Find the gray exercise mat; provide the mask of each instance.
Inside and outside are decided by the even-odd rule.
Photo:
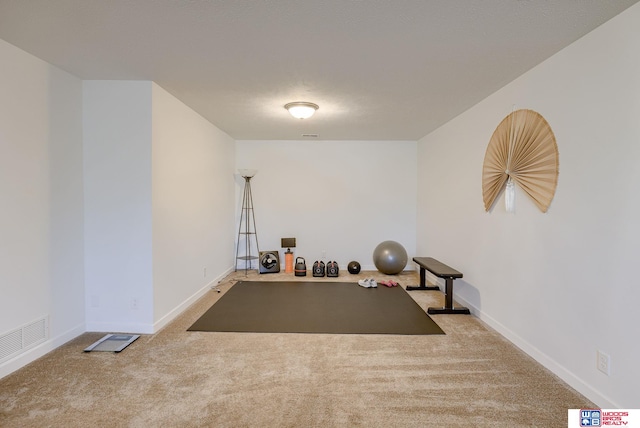
[[[247,281],[237,283],[190,327],[188,331],[287,333],[380,334],[413,335],[444,334],[442,330],[410,296],[400,287],[363,288],[356,283],[332,282],[276,282]]]

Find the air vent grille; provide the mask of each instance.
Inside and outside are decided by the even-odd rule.
[[[25,348],[29,347],[46,339],[46,319],[41,319],[23,328],[23,341]]]
[[[6,358],[18,352],[22,349],[22,329],[20,329],[4,335],[0,337],[0,361],[2,361]]]
[[[34,346],[47,340],[48,336],[48,325],[47,318],[42,318],[19,328],[6,334],[0,335],[0,363],[1,363]]]

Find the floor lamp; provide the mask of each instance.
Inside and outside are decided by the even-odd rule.
[[[236,250],[236,264],[235,271],[238,271],[238,260],[243,260],[245,263],[244,268],[246,273],[252,266],[252,260],[258,259],[259,249],[252,196],[251,185],[251,180],[258,170],[244,169],[240,169],[239,173],[245,180],[241,213],[238,234]],[[245,254],[240,256],[240,244],[243,239],[244,241]],[[253,255],[251,249],[252,245],[252,241],[255,241],[256,251]]]

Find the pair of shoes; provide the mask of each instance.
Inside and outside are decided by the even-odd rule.
[[[370,279],[359,280],[358,283],[361,286],[365,288],[377,288],[377,283],[375,279],[372,278]]]

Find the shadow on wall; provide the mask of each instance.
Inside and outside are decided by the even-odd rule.
[[[479,290],[471,284],[461,279],[459,279],[454,282],[454,300],[460,304],[467,307],[476,315],[481,312],[482,308],[481,303],[481,296]],[[443,289],[444,285],[440,288]]]

